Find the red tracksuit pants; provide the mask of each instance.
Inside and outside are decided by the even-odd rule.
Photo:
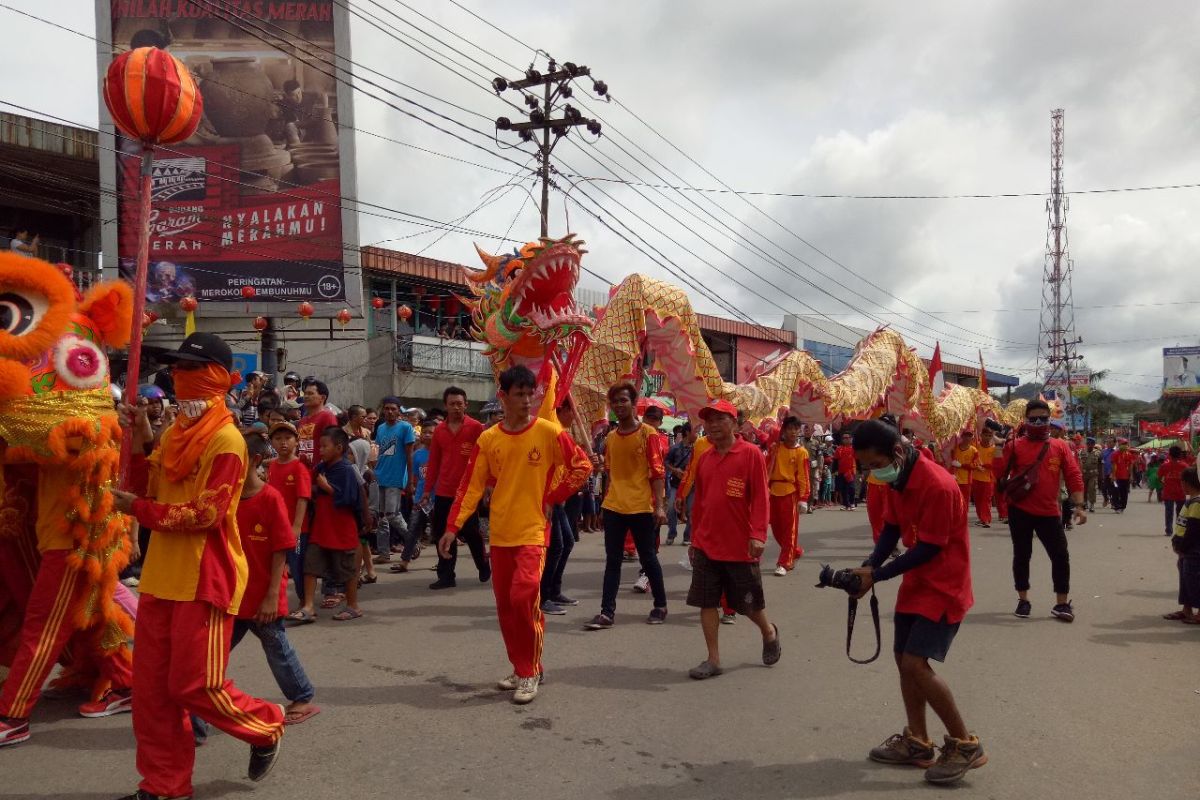
[[[68,564],[68,550],[50,550],[43,553],[27,604],[18,646],[11,670],[0,693],[0,716],[23,719],[29,716],[40,695],[43,685],[71,636],[77,632],[76,619],[88,588],[86,575]],[[132,678],[127,653],[121,652],[101,659],[99,665],[103,675],[114,689],[129,688]]]
[[[1008,517],[1008,505],[1006,495],[1002,492],[995,492],[994,494],[998,516],[1002,520],[1006,520]]]
[[[796,491],[783,496],[771,495],[769,504],[770,524],[773,535],[780,548],[777,566],[790,570],[794,567],[795,559],[803,556],[803,549],[798,546],[798,526],[799,522],[798,505],[799,501]]]
[[[135,631],[133,705],[133,725],[137,746],[136,766],[143,779],[139,787],[149,793],[170,797],[191,795],[195,747],[189,713],[193,713],[224,732],[253,746],[266,746],[278,740],[283,734],[283,711],[278,705],[246,695],[224,676],[235,617],[203,601],[167,601],[143,593],[140,599]]]
[[[991,507],[994,483],[987,481],[977,481],[972,481],[972,495],[979,522],[990,525],[992,520]]]
[[[540,608],[540,585],[546,557],[546,547],[537,545],[503,546],[492,545],[490,549],[492,568],[492,584],[496,601],[498,621],[508,657],[517,676],[524,678],[541,674],[544,631],[544,617]]]
[[[884,518],[887,486],[868,482],[867,491],[867,513],[874,541],[878,542],[884,523]]]

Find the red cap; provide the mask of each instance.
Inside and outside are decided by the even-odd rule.
[[[698,415],[702,421],[707,421],[708,417],[713,413],[722,413],[727,414],[736,419],[738,412],[735,406],[727,400],[714,400],[700,410]]]
[[[1117,439],[1118,444],[1128,444],[1129,440],[1126,438],[1118,438],[1118,441]]]

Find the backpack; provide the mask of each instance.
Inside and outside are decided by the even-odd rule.
[[[998,481],[998,487],[1005,496],[1008,503],[1017,503],[1026,498],[1033,490],[1037,483],[1040,476],[1040,466],[1050,447],[1051,441],[1047,440],[1044,444],[1038,456],[1030,465],[1013,475],[1007,474],[1012,470],[1015,460],[1015,441],[1005,471],[1005,476]]]

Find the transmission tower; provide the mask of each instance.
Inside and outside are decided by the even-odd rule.
[[[1048,218],[1037,361],[1037,372],[1043,377],[1043,389],[1053,389],[1062,400],[1068,423],[1073,426],[1074,401],[1069,387],[1072,368],[1082,359],[1075,348],[1082,342],[1075,334],[1071,278],[1073,263],[1069,255],[1066,219],[1069,203],[1063,189],[1064,113],[1061,108],[1051,111],[1051,195],[1045,204]]]

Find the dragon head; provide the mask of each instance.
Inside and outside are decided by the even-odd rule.
[[[472,310],[473,336],[488,345],[487,353],[499,369],[508,366],[514,357],[527,360],[539,360],[549,348],[564,341],[577,331],[587,334],[593,323],[592,319],[576,305],[573,295],[579,276],[583,242],[571,234],[559,240],[544,238],[535,243],[528,243],[512,254],[490,255],[476,248],[486,268],[482,271],[468,271],[469,287],[477,299],[469,303]]]

